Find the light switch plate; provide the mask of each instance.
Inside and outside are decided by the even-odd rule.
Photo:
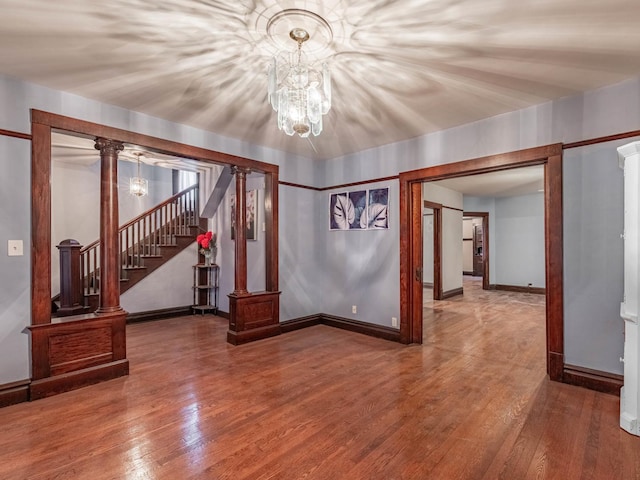
[[[8,256],[23,256],[23,241],[21,240],[8,240]]]

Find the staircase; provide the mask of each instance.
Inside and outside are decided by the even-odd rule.
[[[119,228],[120,256],[120,294],[125,292],[194,242],[197,235],[207,230],[207,220],[198,215],[198,186],[194,185],[182,191],[146,212],[133,219]],[[62,297],[63,288],[81,288],[82,313],[94,312],[99,305],[100,271],[100,241],[98,240],[80,249],[78,286],[61,284],[61,294],[52,299],[54,304]]]

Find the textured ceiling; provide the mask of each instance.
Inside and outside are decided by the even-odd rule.
[[[286,1],[264,0],[104,0],[96,3],[83,0],[0,0],[0,73],[254,143],[315,158],[330,158],[409,138],[617,82],[640,74],[640,0],[374,0]],[[333,78],[333,107],[325,119],[325,132],[309,140],[286,136],[277,130],[275,114],[266,101],[267,67],[270,58],[286,40],[272,39],[265,34],[269,19],[282,10],[298,7],[321,15],[332,27],[332,39],[328,46],[314,53],[328,58]]]

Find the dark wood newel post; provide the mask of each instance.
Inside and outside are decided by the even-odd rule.
[[[118,185],[117,168],[118,152],[124,149],[123,143],[103,138],[97,138],[95,142],[95,148],[100,151],[101,163],[101,193],[100,216],[100,286],[99,307],[95,314],[102,314],[123,311],[119,303],[120,259],[118,230],[119,226],[118,207]]]
[[[57,247],[59,251],[60,277],[60,307],[57,312],[58,316],[64,316],[75,315],[83,312],[82,299],[82,288],[80,266],[80,250],[82,247],[76,240],[70,239],[65,239]]]
[[[246,237],[246,176],[249,171],[248,169],[237,167],[233,167],[232,172],[236,177],[236,198],[235,221],[235,282],[233,295],[247,295],[247,260]]]

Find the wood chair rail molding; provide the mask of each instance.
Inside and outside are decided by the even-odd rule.
[[[422,343],[422,280],[413,273],[422,267],[422,244],[421,240],[422,218],[422,182],[462,176],[472,175],[541,164],[545,166],[545,238],[547,349],[547,370],[551,380],[562,381],[564,366],[563,307],[562,182],[562,143],[544,146],[425,168],[401,173],[400,178],[400,338],[403,343]]]

